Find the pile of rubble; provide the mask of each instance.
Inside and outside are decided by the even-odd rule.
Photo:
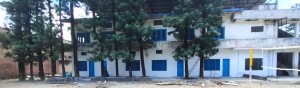
[[[211,87],[211,86],[215,87],[223,85],[227,85],[238,86],[239,84],[237,82],[233,81],[227,81],[211,80],[207,80],[193,81],[189,81],[185,80],[187,81],[173,81],[161,82],[154,84],[157,85],[187,85],[198,86],[207,87]]]

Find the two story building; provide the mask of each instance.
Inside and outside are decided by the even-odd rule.
[[[254,54],[253,75],[268,76],[272,77],[277,76],[298,76],[298,72],[296,71],[275,70],[275,68],[280,68],[297,69],[300,67],[299,63],[300,41],[300,9],[287,9],[283,10],[277,9],[277,3],[263,3],[267,0],[229,0],[224,3],[223,25],[219,29],[220,35],[217,37],[221,43],[217,54],[204,61],[204,69],[204,76],[209,77],[242,77],[243,74],[249,74],[249,51],[252,47]],[[146,74],[151,77],[184,77],[184,65],[183,61],[176,61],[173,57],[172,53],[178,44],[176,39],[171,35],[166,34],[174,29],[172,28],[162,26],[161,17],[167,15],[173,11],[173,8],[176,4],[175,0],[166,0],[162,1],[156,0],[147,0],[147,7],[148,17],[146,24],[150,25],[155,28],[153,32],[156,34],[153,38],[156,44],[156,47],[144,50]],[[77,31],[77,38],[80,43],[78,47],[78,55],[80,76],[101,76],[100,62],[87,61],[92,55],[87,52],[87,47],[83,47],[85,43],[89,43],[95,41],[89,33]],[[198,57],[194,57],[189,60],[190,77],[199,77],[199,72],[200,62]],[[139,54],[136,54],[135,59],[136,60],[133,64],[133,76],[142,76],[140,64],[140,58]],[[115,61],[106,60],[104,64],[110,76],[115,76]],[[120,60],[119,61],[119,70],[120,76],[128,76],[128,72],[127,65]],[[196,36],[199,35],[198,31],[192,31]],[[140,52],[136,51],[134,52],[138,53]]]

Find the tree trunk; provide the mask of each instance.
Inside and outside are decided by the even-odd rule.
[[[101,77],[109,77],[107,69],[104,64],[104,60],[102,60],[100,61],[101,65]],[[102,46],[101,48],[101,52],[104,52],[104,48]]]
[[[189,58],[186,57],[185,59],[184,57],[185,61],[184,59],[185,63],[185,79],[188,79],[189,78],[189,74],[188,61]],[[184,47],[186,51],[188,47],[187,44],[187,39],[188,33],[188,29],[186,26],[184,34]]]
[[[199,75],[200,79],[204,79],[204,56],[202,55],[200,55],[200,69],[199,72],[200,70],[199,74],[200,73]]]
[[[129,77],[132,77],[132,62],[130,62],[128,63],[129,67]],[[131,41],[130,39],[128,44],[129,52],[133,52],[132,51],[132,48]],[[128,37],[131,38],[131,36]],[[132,53],[130,53],[130,54],[131,54]]]
[[[129,77],[130,77],[134,76],[132,74],[132,62],[128,62],[129,68]]]
[[[38,51],[37,53],[38,57],[39,67],[39,75],[41,80],[45,80],[45,78],[43,66],[43,60],[42,51]]]
[[[186,59],[185,61],[184,59],[185,65],[185,79],[188,79],[189,78],[189,74],[188,63],[188,59]]]
[[[52,18],[51,5],[51,1],[49,0],[47,0],[48,4],[47,2],[48,7],[49,21],[49,29],[47,30],[51,30],[50,35],[52,35]],[[56,73],[56,63],[54,59],[52,58],[50,58],[51,60],[51,73],[52,77],[54,77]],[[54,48],[52,45],[48,48],[50,48],[50,57],[52,57],[54,55],[53,51],[54,53]],[[53,37],[50,37],[50,41],[52,38]]]
[[[78,62],[77,49],[77,39],[75,33],[75,27],[74,29],[75,24],[74,17],[74,0],[71,0],[70,3],[70,7],[71,19],[70,17],[71,25],[71,33],[72,43],[73,47],[72,45],[73,51],[74,65],[75,78],[76,77],[80,77],[78,66]]]
[[[54,77],[56,73],[56,65],[55,60],[52,59],[54,58],[50,58],[51,66],[51,73],[52,77]],[[50,49],[50,53],[49,56],[52,57],[54,53],[53,52],[53,47],[51,45]]]
[[[29,62],[30,66],[30,76],[29,80],[34,80],[33,73],[33,61],[31,61]]]
[[[200,73],[200,78],[203,79],[204,79],[204,63],[205,57],[204,59],[204,54],[200,54],[200,71],[199,75]],[[201,29],[201,36],[199,37],[205,38],[202,36],[206,34],[206,28],[204,27],[202,28]],[[202,7],[204,7],[206,2],[205,0],[200,0],[200,3]],[[202,18],[206,18],[207,16],[207,14],[205,10],[201,13],[203,13],[202,16]],[[200,48],[206,47],[202,44],[205,42],[201,43]]]
[[[140,55],[141,62],[142,72],[142,76],[145,77],[146,77],[146,74],[144,60],[144,56],[143,52],[144,54],[143,49],[142,39],[139,39],[139,43]]]
[[[104,64],[104,61],[100,61],[101,65],[101,77],[109,77],[108,72]]]
[[[54,77],[56,73],[56,60],[51,60],[51,71],[52,77]]]
[[[112,18],[113,26],[114,34],[117,35],[116,30],[115,23],[116,25],[115,13],[114,15],[115,9],[115,0],[112,0],[112,16],[113,14]],[[119,77],[119,71],[118,62],[118,58],[115,58],[115,62],[116,72],[116,77]],[[115,49],[114,47],[115,51],[116,53],[118,49],[117,45],[118,45],[117,41],[116,40],[114,43],[114,44]]]
[[[61,39],[60,43],[61,43],[60,47],[61,49],[60,54],[61,52],[61,58],[62,72],[62,76],[65,77],[65,65],[64,60],[65,62],[64,57],[64,49],[63,36],[63,32],[61,18],[62,15],[61,10],[62,7],[61,6],[62,2],[61,4],[61,0],[59,0],[59,24],[61,35],[60,33]]]
[[[101,65],[101,77],[106,77],[105,70],[104,61],[100,61]]]
[[[20,61],[18,62],[19,74],[19,79],[20,81],[24,81],[25,79],[25,66],[24,62]]]
[[[119,77],[119,70],[118,63],[118,59],[115,59],[115,64],[116,68],[115,66],[116,72],[116,77]]]

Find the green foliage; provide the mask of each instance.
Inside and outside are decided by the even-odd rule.
[[[0,45],[1,43],[0,47],[3,49],[8,49],[10,44],[10,41],[9,32],[4,33],[6,32],[2,33],[0,33]]]
[[[12,0],[9,2],[1,2],[1,6],[5,7],[8,14],[10,14],[11,25],[9,25],[9,33],[7,33],[8,38],[7,40],[3,40],[4,44],[8,45],[5,47],[13,50],[6,55],[16,58],[14,59],[29,59],[30,54],[31,55],[37,55],[36,52],[41,51],[43,52],[43,59],[52,58],[56,58],[57,60],[58,54],[56,53],[58,49],[53,49],[54,51],[53,56],[49,56],[50,50],[49,52],[49,47],[55,47],[59,45],[59,40],[58,36],[59,30],[55,29],[53,29],[54,25],[49,20],[49,16],[46,16],[45,12],[44,12],[46,9],[45,5],[46,1],[44,0]],[[47,13],[50,14],[52,13]],[[26,57],[24,58],[21,57]],[[33,59],[35,58],[30,58]]]
[[[218,40],[214,37],[218,35],[217,31],[217,28],[221,26],[222,24],[222,10],[221,5],[222,1],[214,0],[179,0],[178,2],[178,6],[175,7],[175,12],[172,16],[166,17],[163,18],[164,27],[165,26],[174,28],[174,31],[169,32],[168,35],[173,34],[173,35],[177,40],[181,41],[185,41],[185,36],[188,36],[187,30],[195,29],[199,31],[201,35],[196,37],[185,45],[184,44],[184,43],[175,49],[174,54],[174,58],[177,59],[184,59],[182,58],[188,59],[193,56],[197,54],[200,55],[204,55],[206,58],[215,54],[216,54],[217,48],[216,48],[219,44]],[[186,45],[187,49],[184,49]]]
[[[219,42],[219,41],[214,37],[218,35],[217,29],[222,26],[223,21],[222,20],[223,11],[222,8],[222,1],[214,0],[202,0],[204,1],[199,3],[201,4],[199,8],[203,8],[199,10],[201,11],[201,16],[202,17],[198,18],[202,20],[197,21],[195,25],[197,29],[198,28],[199,28],[200,36],[196,37],[192,43],[193,45],[189,48],[192,49],[196,54],[197,52],[198,56],[202,55],[204,56],[203,59],[205,58],[209,58],[211,56],[215,55],[217,52],[217,48],[220,43]]]
[[[291,6],[293,7],[290,8],[295,9],[300,9],[300,3],[297,3]]]
[[[176,59],[190,59],[188,58],[192,56],[193,52],[192,51],[187,49],[188,45],[185,42],[187,41],[188,31],[188,30],[195,29],[197,28],[196,24],[199,23],[201,15],[200,8],[198,8],[198,5],[194,5],[198,3],[199,4],[197,1],[193,0],[179,0],[178,3],[178,4],[175,8],[175,13],[171,16],[165,17],[163,18],[163,22],[164,26],[171,27],[175,28],[173,29],[175,30],[168,33],[169,35],[172,34],[178,40],[184,43],[175,49],[173,58],[174,57]]]

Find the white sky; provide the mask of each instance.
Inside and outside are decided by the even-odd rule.
[[[297,4],[295,3],[300,3],[300,0],[278,0],[278,8],[281,9],[290,9],[292,5]],[[0,7],[0,26],[3,27],[6,25],[4,24],[8,22],[7,21],[6,16],[7,16],[5,11],[3,7]],[[79,18],[86,17],[85,12],[85,10],[76,8],[74,10],[74,16],[75,18]],[[69,25],[68,24],[64,24],[64,29],[63,27],[64,31],[64,39],[69,40],[71,40],[70,31],[67,29]],[[269,0],[269,2],[275,2],[275,0]],[[5,1],[10,1],[8,0],[0,0],[0,2]]]

